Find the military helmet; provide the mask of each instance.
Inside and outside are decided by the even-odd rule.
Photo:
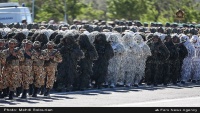
[[[23,39],[22,42],[23,44],[27,42],[26,41],[29,39]]]
[[[50,41],[46,44],[49,45],[55,46],[54,45],[56,44],[52,41]]]
[[[44,26],[40,26],[39,29],[46,29],[46,27]]]
[[[17,43],[17,40],[15,39],[11,39],[7,42],[10,43]]]
[[[32,41],[30,40],[26,40],[25,44],[32,44]]]
[[[41,46],[41,43],[38,41],[34,41],[33,46]]]

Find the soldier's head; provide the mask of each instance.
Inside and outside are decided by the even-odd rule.
[[[25,44],[28,39],[23,39],[22,42],[22,44]]]
[[[0,47],[1,47],[5,46],[5,39],[0,39]]]
[[[55,45],[56,44],[52,41],[50,41],[46,44],[48,49],[53,49]]]
[[[68,30],[68,27],[64,26],[63,27],[62,25],[61,30],[64,31]]]
[[[41,42],[38,41],[34,41],[33,45],[34,49],[35,47],[36,49],[41,47]]]
[[[171,35],[166,35],[164,40],[167,42],[171,41]]]
[[[180,43],[180,37],[179,39],[178,35],[173,35],[172,37],[172,41],[175,45],[176,44]]]
[[[80,45],[81,49],[89,49],[90,45],[90,42],[88,36],[86,34],[82,33],[78,38],[78,44]]]
[[[180,42],[183,43],[184,43],[189,40],[189,37],[186,35],[182,35],[180,38]]]
[[[66,45],[72,45],[76,42],[74,36],[74,34],[70,32],[66,33],[62,39],[63,44]]]
[[[197,35],[193,35],[191,39],[189,40],[193,43],[197,43],[199,41],[199,37]]]
[[[42,29],[40,30],[45,29],[47,28],[44,26],[40,26],[39,29]]]
[[[32,45],[32,41],[28,40],[25,40],[27,41],[23,44],[25,44],[25,48],[27,49],[31,49]]]
[[[10,39],[8,42],[8,44],[9,48],[13,48],[17,46],[17,40],[15,39]]]
[[[153,38],[153,33],[149,33],[146,37],[146,40],[151,40],[149,39]]]
[[[98,33],[95,37],[95,41],[94,42],[95,44],[99,43],[103,44],[101,43],[106,43],[107,42],[106,39],[106,35],[103,33]]]
[[[134,37],[134,41],[135,40],[137,44],[140,44],[144,41],[141,35],[140,34],[136,34]]]
[[[112,43],[118,43],[119,41],[118,33],[114,33],[110,34],[110,35],[107,40]]]
[[[154,34],[152,38],[153,38],[153,42],[155,43],[159,42],[159,38],[160,39],[158,35],[156,34]]]

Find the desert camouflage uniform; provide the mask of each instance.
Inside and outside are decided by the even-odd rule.
[[[4,48],[5,47],[0,47],[0,93],[2,91],[3,87],[3,83],[2,72],[2,66],[3,68],[2,64],[3,65],[2,59],[3,61],[2,54],[3,56],[2,52]],[[4,43],[4,40],[1,39],[0,42],[3,43]],[[0,94],[1,96],[1,93]]]
[[[41,51],[39,55],[36,55],[35,59],[33,61],[33,72],[35,81],[34,82],[35,87],[39,88],[43,85],[45,84],[44,78],[45,80],[44,69],[44,61],[47,59],[49,59],[47,55],[46,51],[42,50]]]
[[[18,50],[18,48],[14,48],[14,51],[18,51],[15,53],[17,53],[17,57],[16,58],[12,58],[12,59],[8,61],[7,58],[10,56],[11,52],[10,54],[10,50],[9,48],[4,50],[3,51],[3,62],[6,62],[4,67],[3,68],[4,83],[4,88],[10,87],[9,88],[10,91],[15,91],[17,87],[19,87],[21,83],[20,73],[19,68],[19,61],[23,61],[24,60],[24,56],[21,50]],[[12,39],[8,42],[15,43],[17,42],[13,39]]]
[[[62,61],[62,57],[59,51],[55,49],[45,49],[44,51],[48,54],[49,58],[52,56],[54,56],[54,58],[52,59],[49,59],[49,60],[45,62],[45,66],[44,67],[47,77],[46,85],[46,89],[52,89],[53,87],[53,86],[55,79],[55,72],[57,71],[57,67],[58,63]],[[51,41],[50,41],[46,44],[49,45],[53,45],[55,44]],[[53,54],[55,55],[52,55]]]
[[[23,89],[27,89],[25,90],[29,89],[29,84],[33,83],[33,79],[34,79],[32,74],[31,73],[32,69],[33,61],[36,57],[35,53],[34,55],[35,51],[32,49],[30,50],[31,54],[31,56],[29,56],[25,53],[25,49],[22,50],[24,54],[24,61],[20,62],[20,69],[22,76],[22,83]],[[30,41],[26,42],[32,44],[32,42]]]

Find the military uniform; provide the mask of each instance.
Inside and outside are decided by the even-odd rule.
[[[55,72],[57,71],[57,67],[58,63],[62,61],[62,57],[59,51],[59,50],[54,49],[50,49],[48,48],[44,50],[48,55],[49,56],[49,60],[45,61],[44,69],[46,74],[47,79],[46,84],[46,91],[44,95],[45,96],[49,96],[49,93],[50,89],[54,88],[53,87],[53,86],[55,79]],[[47,46],[53,46],[55,45],[54,42],[50,41],[47,44]]]
[[[21,50],[19,49],[21,48],[14,48],[13,51],[10,47],[7,49],[3,50],[3,62],[6,62],[4,68],[3,66],[4,78],[5,76],[4,80],[7,81],[4,88],[7,87],[9,87],[9,91],[10,91],[9,95],[9,99],[13,99],[13,96],[14,92],[21,82],[19,78],[20,74],[19,67],[19,61],[23,61],[24,60],[24,56]],[[11,43],[15,44],[18,42],[14,39],[10,39],[9,42],[9,47]],[[14,55],[15,54],[17,55]]]
[[[20,62],[20,69],[22,76],[22,85],[23,91],[22,98],[26,98],[27,91],[29,88],[29,83],[30,85],[33,81],[33,75],[31,74],[33,61],[35,58],[34,54],[35,52],[33,49],[29,48],[29,50],[26,50],[26,47],[24,47],[23,51],[22,49],[24,56],[24,61]],[[26,40],[28,41],[24,42],[24,44],[28,44],[32,45],[32,42],[30,40]],[[27,51],[31,52],[30,53],[30,55],[26,52]]]
[[[3,88],[4,90],[3,86],[4,82],[3,84],[2,71],[2,66],[3,68],[2,64],[3,66],[2,62],[3,64],[2,59],[3,61],[2,56],[3,55],[2,52],[4,48],[4,45],[0,45],[0,98],[4,97],[2,94]],[[4,43],[5,45],[5,40],[4,39],[0,39],[0,43]]]
[[[151,85],[153,82],[154,86],[157,86],[158,83],[160,83],[162,77],[163,69],[163,62],[167,59],[168,59],[170,54],[168,49],[167,48],[162,42],[158,35],[154,35],[153,38],[153,39],[156,38],[158,39],[158,42],[152,42],[148,44],[150,48],[152,55],[147,58],[147,61],[145,73],[145,78],[147,82],[147,85]]]
[[[33,61],[33,67],[34,81],[34,85],[35,87],[34,92],[32,96],[35,97],[37,97],[37,93],[38,89],[42,86],[44,86],[45,82],[45,76],[43,72],[44,72],[44,61],[49,59],[47,53],[43,50],[39,50],[39,51],[35,49],[36,51],[36,55],[34,60]],[[35,41],[33,44],[33,46],[37,46],[36,45],[40,46],[40,42],[39,41]]]

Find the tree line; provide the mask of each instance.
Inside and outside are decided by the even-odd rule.
[[[183,10],[185,12],[185,16],[184,20],[180,21],[185,23],[187,22],[191,23],[194,22],[199,23],[198,17],[199,19],[200,17],[200,10],[199,1],[197,0],[45,0],[43,1],[39,0],[35,0],[35,8],[34,6],[35,12],[35,22],[47,21],[52,20],[59,21],[63,21],[65,12],[66,10],[67,18],[68,23],[72,23],[74,19],[81,20],[95,20],[93,19],[102,20],[107,20],[105,21],[118,19],[133,20],[139,20],[142,22],[163,22],[161,23],[170,22],[178,22],[178,21],[175,16],[176,11],[179,9]],[[14,2],[25,3],[27,7],[29,7],[31,11],[32,9],[32,0],[0,0],[0,2]],[[65,4],[66,2],[66,6],[65,8]]]

